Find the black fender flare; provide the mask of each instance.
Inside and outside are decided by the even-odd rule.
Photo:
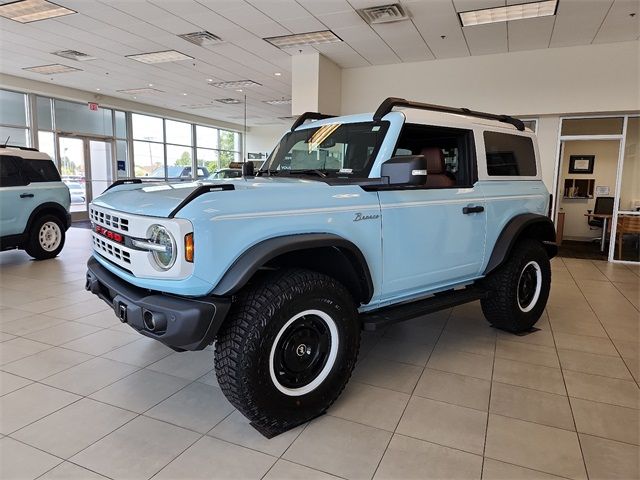
[[[486,275],[500,267],[509,256],[516,242],[521,238],[533,238],[541,241],[547,252],[549,258],[553,258],[557,254],[558,248],[556,244],[556,233],[554,225],[550,218],[539,214],[527,213],[515,216],[507,223],[498,237],[495,244],[488,263],[484,273]]]
[[[235,261],[223,276],[212,291],[212,295],[227,296],[237,293],[253,276],[259,269],[275,258],[287,253],[304,250],[327,247],[334,248],[344,253],[357,271],[363,290],[363,303],[367,303],[373,295],[373,282],[369,268],[364,256],[358,247],[352,242],[334,234],[324,233],[312,233],[308,234],[297,234],[274,237],[260,242],[250,247],[239,257]]]
[[[65,208],[61,204],[54,202],[46,202],[39,205],[34,209],[30,215],[25,228],[24,234],[28,234],[34,221],[46,210],[54,212],[60,218],[66,230],[69,228],[71,223],[69,214]]]

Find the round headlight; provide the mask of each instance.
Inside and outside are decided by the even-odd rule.
[[[172,267],[175,262],[177,255],[177,248],[173,237],[169,231],[165,227],[158,225],[153,225],[150,229],[150,241],[164,247],[164,251],[158,250],[152,250],[152,254],[155,261],[160,268],[164,270],[167,270]]]

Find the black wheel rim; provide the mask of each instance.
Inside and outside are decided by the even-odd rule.
[[[529,307],[535,296],[537,290],[538,276],[538,270],[534,264],[528,264],[524,269],[521,274],[518,285],[518,300],[521,308],[525,308]]]
[[[274,372],[279,383],[286,388],[294,389],[303,387],[313,381],[321,372],[327,361],[331,343],[331,336],[328,326],[318,315],[305,315],[293,322],[282,334],[275,348],[273,362]]]

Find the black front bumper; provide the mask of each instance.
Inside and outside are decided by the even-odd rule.
[[[87,263],[88,268],[85,288],[99,297],[112,307],[115,313],[122,322],[126,323],[143,335],[155,339],[176,350],[201,350],[212,342],[230,307],[230,299],[221,297],[208,297],[192,298],[169,295],[140,288],[130,284],[113,274],[99,263],[95,258],[91,257]]]

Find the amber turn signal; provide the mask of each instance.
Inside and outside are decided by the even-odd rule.
[[[190,233],[186,235],[184,240],[185,244],[185,260],[189,262],[193,263],[194,255],[194,250],[193,233]]]

